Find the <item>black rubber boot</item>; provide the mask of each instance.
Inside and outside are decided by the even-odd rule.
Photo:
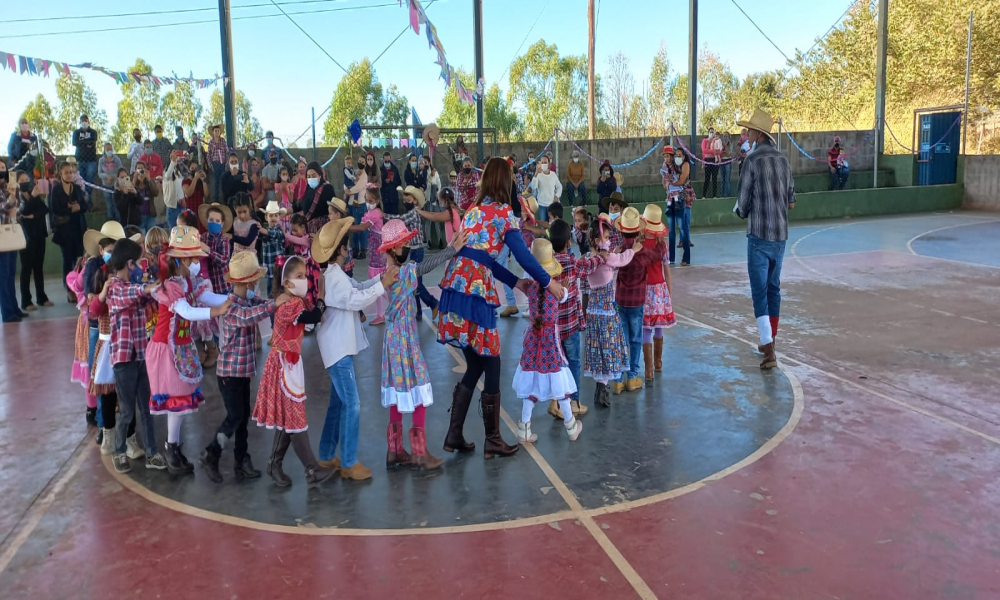
[[[221,455],[221,451],[210,445],[201,454],[199,458],[199,463],[204,469],[209,480],[215,483],[220,483],[224,480],[219,470],[219,463]]]
[[[167,464],[167,468],[170,474],[174,475],[179,474],[184,474],[189,472],[182,461],[179,445],[167,442],[165,445],[164,457]]]
[[[450,411],[450,422],[443,448],[448,453],[457,451],[463,453],[475,451],[475,444],[465,440],[463,434],[464,423],[471,403],[473,392],[460,382],[456,385],[453,395],[453,401]]]
[[[241,459],[236,459],[234,466],[234,470],[237,481],[241,481],[245,479],[253,479],[261,477],[261,471],[255,469],[253,466],[250,455],[248,454]]]
[[[329,479],[336,473],[336,469],[327,469],[319,466],[311,448],[307,432],[300,432],[291,435],[291,442],[293,449],[300,460],[305,467],[306,479],[309,487],[313,487]]]

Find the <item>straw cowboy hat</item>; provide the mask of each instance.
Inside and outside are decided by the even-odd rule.
[[[249,251],[241,251],[233,255],[229,263],[229,272],[224,275],[226,281],[239,284],[247,284],[257,281],[267,273],[267,269],[260,266],[255,252]]]
[[[97,257],[101,255],[99,243],[102,239],[109,238],[117,241],[126,237],[123,227],[118,221],[106,221],[99,230],[88,229],[84,234],[83,245],[87,255],[93,257]],[[137,234],[129,238],[133,241],[137,241],[141,238],[141,234]]]
[[[531,194],[526,192],[521,198],[522,214],[527,213],[533,216],[538,213],[538,206],[536,198]]]
[[[311,250],[311,257],[319,264],[329,261],[334,251],[346,234],[354,221],[352,217],[345,217],[338,219],[334,219],[325,224],[316,235],[312,243]]]
[[[748,121],[737,121],[736,125],[740,127],[744,127],[762,132],[774,143],[775,139],[771,133],[775,121],[771,115],[757,108]]]
[[[658,237],[667,233],[667,229],[662,220],[662,209],[656,204],[648,204],[645,208],[642,217],[644,224],[644,231]]]
[[[266,215],[269,214],[276,214],[280,217],[284,217],[287,213],[287,209],[283,208],[279,208],[277,200],[270,200],[264,208],[260,208],[259,210]]]
[[[396,219],[391,219],[383,226],[382,233],[383,244],[378,248],[377,252],[386,252],[391,249],[405,245],[418,235],[419,231],[409,231],[403,221]]]
[[[543,268],[550,276],[555,277],[559,276],[563,270],[561,265],[554,257],[554,253],[552,245],[548,239],[542,238],[536,238],[531,245],[531,253]]]
[[[207,257],[208,253],[200,240],[199,232],[196,228],[188,227],[175,227],[170,231],[169,245],[165,252],[166,257],[185,258],[194,258]]]
[[[232,212],[228,206],[218,203],[212,203],[199,205],[198,212],[199,219],[203,226],[207,227],[208,212],[210,208],[217,208],[223,213],[223,232],[227,232],[231,229],[233,222],[233,216]]]
[[[633,207],[626,207],[623,211],[620,217],[614,223],[616,228],[623,233],[635,233],[643,231],[644,227],[644,222],[638,210]]]
[[[417,201],[416,207],[422,209],[426,201],[423,191],[421,189],[414,186],[406,186],[406,188],[401,187],[397,187],[397,190],[400,194],[413,196]]]
[[[629,206],[622,193],[617,191],[610,193],[610,196],[603,198],[600,203],[602,208],[605,210],[608,210],[611,202],[613,201],[623,206],[623,208],[627,208]]]
[[[328,202],[328,206],[344,215],[348,215],[348,210],[346,202],[344,200],[335,197]]]

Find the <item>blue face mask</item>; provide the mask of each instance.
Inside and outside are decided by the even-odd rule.
[[[129,277],[131,283],[136,284],[142,283],[143,277],[143,272],[141,268],[137,265],[133,265],[129,271],[130,275]]]
[[[209,222],[207,225],[207,230],[211,233],[217,235],[222,232],[222,224],[215,222]]]
[[[246,295],[247,300],[253,300],[256,294],[255,290],[253,289],[248,289]]]
[[[111,252],[104,252],[103,255],[103,259],[104,263],[108,263],[110,261],[111,257]]]

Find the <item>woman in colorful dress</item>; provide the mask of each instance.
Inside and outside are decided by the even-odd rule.
[[[476,199],[464,216],[463,228],[467,233],[466,246],[450,261],[440,285],[441,289],[438,342],[461,348],[467,365],[465,374],[454,390],[449,429],[444,444],[445,451],[472,452],[476,445],[465,441],[463,428],[475,386],[485,373],[485,382],[481,403],[486,439],[484,449],[484,458],[513,455],[519,448],[505,443],[500,433],[500,341],[496,323],[496,310],[500,305],[495,277],[512,286],[524,287],[528,281],[519,282],[515,276],[495,262],[506,245],[527,274],[557,297],[562,297],[564,290],[541,266],[524,244],[517,219],[511,209],[512,172],[509,163],[501,158],[494,158],[487,163]]]
[[[557,329],[559,305],[570,300],[568,291],[559,299],[540,287],[539,282],[532,281],[527,285],[528,309],[533,324],[525,329],[522,354],[511,385],[522,402],[521,419],[518,423],[518,442],[523,443],[534,443],[538,437],[531,432],[531,417],[535,404],[540,400],[553,400],[558,402],[569,440],[574,442],[582,431],[583,425],[574,415],[571,405],[571,397],[578,389],[567,359],[562,349]],[[531,246],[532,254],[548,274],[554,278],[562,274],[563,268],[555,257],[551,241],[538,237]]]
[[[391,411],[387,433],[388,447],[386,462],[388,468],[409,464],[416,468],[431,470],[439,468],[443,462],[427,451],[424,427],[425,409],[433,403],[433,394],[426,364],[422,356],[416,322],[417,305],[415,295],[420,277],[430,272],[451,258],[465,245],[465,233],[460,231],[446,249],[433,255],[421,263],[409,262],[409,244],[418,232],[409,230],[401,220],[393,219],[386,223],[378,253],[390,256],[399,269],[398,280],[388,288],[389,304],[386,314],[387,325],[383,345],[381,397],[383,406]],[[406,452],[402,437],[403,413],[412,414],[412,426],[409,434],[412,456]]]
[[[615,300],[615,269],[626,266],[643,246],[637,241],[632,248],[617,252],[611,252],[610,232],[613,228],[605,214],[592,221],[589,228],[591,254],[607,253],[606,262],[588,277],[590,292],[586,313],[587,329],[586,368],[583,374],[595,380],[596,384],[594,403],[606,407],[610,406],[608,382],[618,379],[629,367],[628,349]]]
[[[86,420],[88,424],[96,425],[96,397],[89,393],[89,309],[87,303],[86,296],[83,292],[83,257],[78,262],[76,268],[66,275],[67,290],[76,297],[79,314],[75,332],[74,359],[71,371],[71,382],[80,383],[83,387],[87,401]]]
[[[194,468],[181,451],[180,430],[184,415],[196,411],[204,399],[200,384],[203,376],[202,366],[192,337],[191,322],[214,318],[226,313],[231,302],[227,296],[213,293],[209,282],[199,277],[200,271],[199,258],[207,255],[196,228],[175,227],[171,230],[168,248],[163,252],[159,272],[163,285],[156,293],[159,309],[156,327],[146,349],[147,368],[150,384],[150,413],[154,415],[166,414],[168,429],[165,457],[170,474],[193,472]],[[194,308],[194,302],[204,304],[203,308]]]
[[[671,301],[671,279],[669,265],[669,251],[663,240],[668,231],[662,220],[662,211],[657,204],[647,204],[642,218],[645,224],[643,246],[651,249],[660,256],[660,260],[650,263],[647,267],[646,281],[647,285],[643,316],[643,354],[645,365],[645,381],[654,381],[654,363],[656,372],[660,372],[662,368],[663,330],[677,324]]]

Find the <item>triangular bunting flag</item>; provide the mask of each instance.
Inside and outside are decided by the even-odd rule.
[[[24,74],[28,69],[27,64],[26,57],[22,56],[19,56],[18,59],[20,70],[20,74]]]
[[[409,146],[409,140],[407,139],[401,139],[400,142],[400,147],[403,148],[408,148]]]
[[[420,35],[420,28],[419,26],[420,22],[419,15],[416,3],[416,0],[410,0],[409,4],[410,14],[410,26],[416,34]]]

